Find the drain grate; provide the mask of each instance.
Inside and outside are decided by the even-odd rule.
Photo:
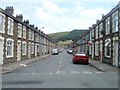
[[[44,82],[42,81],[3,81],[2,84],[42,84]]]

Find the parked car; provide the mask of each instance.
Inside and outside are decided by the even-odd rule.
[[[88,64],[89,62],[89,57],[84,53],[76,53],[73,57],[72,63],[73,61],[74,65],[76,63]]]
[[[53,49],[52,51],[52,55],[58,55],[59,53],[58,49]]]
[[[71,49],[69,49],[68,48],[67,53],[72,54],[73,54],[73,50]]]

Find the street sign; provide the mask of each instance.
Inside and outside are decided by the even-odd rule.
[[[92,41],[88,41],[88,46],[92,46]]]

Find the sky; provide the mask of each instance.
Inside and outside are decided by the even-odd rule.
[[[14,16],[16,16],[16,14],[23,14],[23,19],[25,20],[29,20],[30,24],[34,24],[36,28],[36,25],[42,31],[47,34],[52,33],[67,31],[71,31],[74,29],[87,29],[93,25],[91,24],[95,24],[98,19],[100,20],[103,14],[105,15],[113,8],[118,4],[119,0],[0,0],[0,8],[5,9],[7,5],[8,6],[13,6],[14,10]],[[41,28],[44,27],[46,28]]]

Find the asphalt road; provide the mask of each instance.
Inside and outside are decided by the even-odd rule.
[[[66,51],[64,51],[58,55],[53,55],[44,59],[38,61],[33,63],[26,66],[13,71],[13,72],[5,74],[2,75],[2,87],[5,88],[118,88],[118,72],[105,72],[99,71],[90,65],[74,64],[72,62],[72,55],[66,53]]]

